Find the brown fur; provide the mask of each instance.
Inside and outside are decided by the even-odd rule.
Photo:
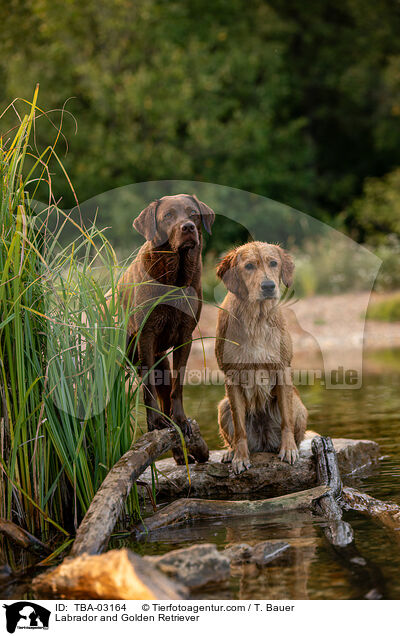
[[[278,246],[265,243],[253,242],[239,247],[228,253],[218,267],[217,274],[226,284],[228,291],[218,315],[216,347],[216,354],[219,366],[225,373],[226,396],[219,405],[219,425],[221,434],[229,448],[222,461],[232,461],[234,472],[238,474],[250,466],[249,453],[261,451],[279,452],[281,459],[293,464],[298,457],[298,444],[303,440],[307,418],[307,412],[292,381],[291,367],[292,353],[292,342],[279,303],[279,285],[282,281],[288,288],[292,283],[294,265],[290,255]]]
[[[134,363],[139,361],[143,380],[148,430],[164,428],[170,424],[163,414],[171,417],[186,435],[190,429],[190,424],[184,412],[182,401],[182,388],[186,365],[192,342],[192,333],[200,317],[202,296],[201,275],[202,226],[210,233],[215,214],[212,210],[194,196],[181,195],[167,196],[148,205],[134,221],[134,227],[147,239],[136,257],[119,282],[117,291],[124,307],[129,313],[127,345]],[[149,308],[165,294],[169,295],[147,316]],[[173,376],[166,354],[173,347]],[[157,382],[157,375],[162,370],[163,380]],[[186,289],[186,296],[181,292]]]

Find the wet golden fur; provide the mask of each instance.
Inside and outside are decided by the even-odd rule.
[[[281,282],[288,287],[292,284],[294,265],[290,255],[277,245],[258,242],[252,242],[241,246],[228,253],[218,267],[217,273],[229,290],[219,312],[216,339],[216,354],[219,366],[225,373],[226,396],[218,406],[220,432],[229,448],[222,461],[232,461],[234,473],[239,473],[250,467],[250,452],[265,451],[278,452],[282,460],[293,463],[298,459],[298,444],[303,440],[307,418],[307,412],[292,381],[291,367],[292,353],[292,343],[279,302],[279,286]]]

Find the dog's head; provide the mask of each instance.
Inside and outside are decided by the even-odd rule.
[[[195,195],[180,194],[171,196],[166,196],[149,204],[133,222],[134,228],[149,241],[158,246],[169,243],[173,251],[192,248],[199,245],[202,225],[210,235],[215,216],[212,209],[198,199]]]
[[[279,287],[280,281],[287,287],[291,287],[293,280],[294,264],[290,255],[277,245],[259,242],[252,242],[231,250],[220,263],[217,269],[217,274],[223,281],[229,291],[242,298],[247,298],[249,302],[262,301],[275,301],[280,297]]]

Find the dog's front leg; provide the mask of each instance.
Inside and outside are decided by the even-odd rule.
[[[235,474],[239,474],[251,467],[248,448],[245,421],[246,412],[245,411],[245,401],[239,386],[227,383],[226,388],[232,414],[234,431],[232,444],[232,448],[234,452],[232,462],[232,467]]]
[[[173,352],[173,375],[171,395],[171,416],[176,423],[181,429],[183,434],[186,436],[190,435],[191,431],[190,423],[185,414],[183,407],[183,386],[186,367],[191,348],[191,340],[189,335],[188,337],[190,340],[181,345],[176,347]]]
[[[170,422],[166,419],[160,411],[156,396],[156,381],[154,365],[156,360],[154,350],[153,340],[152,336],[146,337],[146,334],[142,334],[138,344],[138,349],[140,364],[140,369],[143,385],[143,397],[146,408],[146,414],[148,430],[161,429],[171,426]]]
[[[290,378],[286,377],[280,379],[277,385],[277,397],[281,418],[281,445],[279,455],[280,459],[294,465],[299,457],[299,452],[295,441],[294,434],[293,405],[293,386]]]

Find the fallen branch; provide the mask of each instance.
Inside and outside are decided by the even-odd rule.
[[[332,441],[329,437],[319,437],[312,440],[312,451],[315,459],[317,478],[320,483],[329,487],[328,493],[313,503],[314,510],[320,515],[327,518],[328,522],[322,529],[327,540],[342,563],[349,571],[351,576],[363,591],[363,598],[370,599],[379,599],[383,597],[384,584],[382,575],[378,567],[373,563],[363,557],[358,550],[354,541],[354,533],[350,524],[342,519],[343,512],[342,507],[344,491],[349,489],[343,489],[336,453]]]
[[[106,549],[110,536],[121,513],[127,497],[133,485],[144,471],[159,457],[180,443],[178,433],[173,429],[153,430],[142,436],[127,453],[125,453],[109,472],[93,499],[87,512],[77,531],[76,538],[71,551],[71,556],[75,557],[85,553],[92,554],[98,554]],[[204,457],[207,447],[200,434],[198,424],[192,420],[192,428],[193,432],[188,444],[189,449],[197,448],[197,456]]]
[[[134,528],[133,533],[140,534],[147,533],[194,519],[205,519],[262,515],[299,509],[311,509],[314,502],[328,492],[329,487],[325,486],[318,487],[266,500],[242,500],[234,501],[191,499],[180,499],[166,506]]]
[[[10,521],[0,518],[0,532],[3,534],[14,543],[20,547],[28,551],[41,556],[51,554],[51,550],[49,547],[34,536],[14,523]]]
[[[371,517],[392,531],[400,531],[400,506],[391,502],[385,502],[374,498],[366,494],[349,487],[343,488],[342,497],[346,508],[356,511]],[[393,535],[400,543],[400,534],[398,533]]]
[[[77,531],[76,538],[71,551],[71,556],[78,556],[84,553],[93,554],[101,553],[107,546],[109,538],[122,511],[126,499],[134,483],[142,473],[153,461],[172,448],[177,442],[177,433],[169,428],[162,430],[155,430],[142,436],[127,453],[125,453],[109,472],[93,499],[87,512]]]
[[[350,524],[342,520],[342,510],[338,501],[342,492],[342,483],[336,453],[331,438],[327,437],[315,437],[312,441],[312,450],[316,464],[317,479],[320,484],[328,487],[327,494],[314,502],[314,511],[321,516],[325,517],[332,521],[324,529],[325,536],[332,545],[339,547],[345,547],[354,541],[354,534]]]

